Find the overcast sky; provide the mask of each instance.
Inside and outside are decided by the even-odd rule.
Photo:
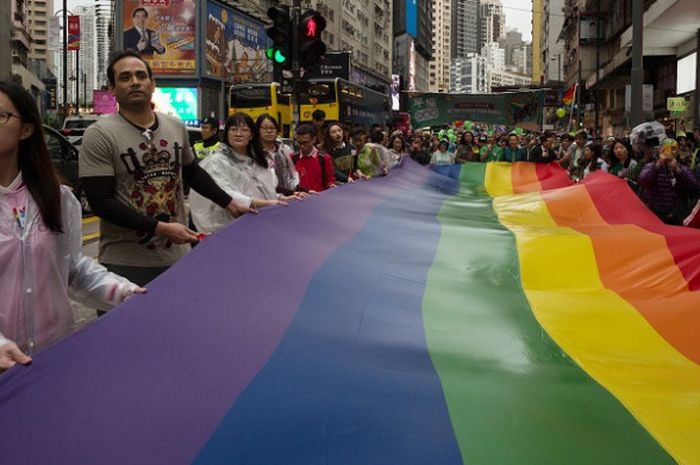
[[[523,40],[527,41],[531,41],[531,36],[532,0],[502,0],[506,17],[506,25],[508,29],[516,29],[523,34]],[[91,0],[68,0],[69,9],[79,5],[87,5],[95,3]],[[55,9],[58,10],[62,7],[62,0],[54,0]]]
[[[506,25],[507,29],[512,29],[514,28],[521,32],[524,40],[528,42],[531,41],[532,36],[531,32],[532,28],[531,22],[532,18],[532,0],[502,0],[506,17]]]

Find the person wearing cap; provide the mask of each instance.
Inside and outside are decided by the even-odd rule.
[[[455,153],[450,151],[449,150],[449,141],[446,139],[439,139],[438,146],[437,150],[432,153],[430,161],[430,165],[447,165],[454,164],[455,160]]]
[[[212,117],[207,117],[202,120],[201,125],[202,139],[194,144],[194,148],[197,159],[202,160],[211,154],[220,150],[221,146],[219,135],[218,121]]]

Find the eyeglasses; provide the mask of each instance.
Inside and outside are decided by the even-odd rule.
[[[153,155],[157,152],[157,149],[153,141],[154,139],[152,130],[150,128],[145,130],[142,134],[146,140],[147,142],[147,149],[149,153]]]
[[[0,125],[4,125],[8,123],[11,117],[14,117],[20,120],[22,119],[21,116],[10,112],[0,112]]]

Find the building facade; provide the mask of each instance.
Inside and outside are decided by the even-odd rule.
[[[480,55],[475,53],[471,53],[466,57],[453,59],[450,72],[451,82],[451,87],[450,92],[455,93],[466,93],[471,94],[486,93],[490,92],[491,88],[489,80],[490,80],[486,59]]]
[[[564,13],[565,0],[544,0],[542,20],[543,24],[540,44],[541,52],[542,73],[546,84],[550,85],[563,80],[562,60],[564,59],[564,47],[563,42],[559,40],[564,22]]]
[[[12,78],[20,82],[37,100],[37,102],[41,102],[43,93],[45,89],[45,85],[38,76],[36,62],[31,60],[32,42],[31,28],[28,4],[28,0],[14,0],[9,3],[9,11],[11,23],[11,37],[10,48],[12,64],[11,69]],[[5,44],[0,44],[0,46],[8,46]]]
[[[351,53],[353,81],[369,86],[388,89],[391,78],[393,38],[392,5],[389,0],[358,1],[348,0],[305,0],[302,6],[318,10],[326,20],[326,29],[323,34],[323,38],[329,50],[338,51],[347,51]]]
[[[432,54],[432,46],[430,39],[432,34],[431,9],[429,0],[395,0],[393,4],[393,30],[394,40],[392,73],[402,77],[402,90],[427,92],[429,88],[429,64]]]
[[[506,32],[505,27],[505,16],[501,0],[481,0],[479,5],[478,26],[478,51],[482,52],[483,47],[489,43],[496,42],[505,37]]]
[[[479,0],[452,0],[451,10],[452,8],[451,29],[452,33],[451,46],[451,55],[452,59],[461,58],[466,58],[469,54],[479,53],[478,42],[478,20]]]
[[[80,67],[79,71],[80,85],[80,101],[86,106],[92,104],[92,95],[94,89],[99,89],[98,82],[97,28],[96,27],[96,8],[94,5],[77,7],[75,13],[80,16],[81,26],[81,36],[79,56],[80,56]]]
[[[29,56],[30,60],[39,61],[43,61],[46,67],[50,70],[53,65],[53,53],[48,50],[49,19],[53,16],[54,5],[52,0],[32,0],[28,2],[29,30],[32,40]]]
[[[450,74],[451,48],[452,0],[432,0],[433,22],[433,42],[432,60],[430,61],[429,88],[430,92],[449,92],[450,86]]]
[[[543,16],[543,3],[547,0],[532,0],[532,63],[531,70],[532,82],[536,84],[543,84],[545,79],[543,69],[541,51]]]

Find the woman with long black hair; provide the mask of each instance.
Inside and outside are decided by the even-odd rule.
[[[106,309],[121,302],[135,292],[146,292],[129,281],[108,271],[94,260],[82,254],[81,206],[68,187],[61,185],[51,162],[35,101],[27,91],[16,83],[0,82],[0,264],[0,372],[18,363],[28,363],[31,359],[25,354],[31,354],[51,344],[72,331],[74,322],[69,296],[95,308]]]
[[[199,164],[214,180],[218,185],[238,203],[255,210],[261,208],[274,205],[286,205],[285,198],[277,193],[277,178],[258,140],[257,130],[254,122],[250,116],[239,111],[228,118],[224,131],[224,143],[220,151],[214,152]],[[194,192],[190,196],[191,213],[193,222],[198,231],[209,234],[214,233],[235,219],[227,210],[222,208],[208,199]]]

